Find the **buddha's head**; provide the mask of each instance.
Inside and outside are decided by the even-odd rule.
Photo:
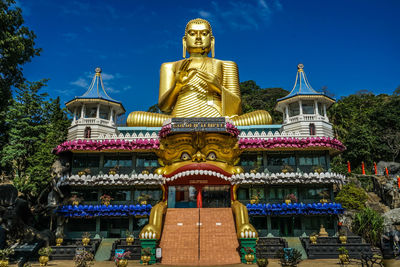
[[[207,56],[210,51],[212,51],[212,57],[214,57],[214,48],[215,40],[212,34],[212,30],[211,26],[209,22],[203,19],[197,18],[188,22],[185,31],[185,35],[182,40],[183,44],[183,57],[186,58],[186,51],[188,51],[190,55],[195,54],[205,56]]]

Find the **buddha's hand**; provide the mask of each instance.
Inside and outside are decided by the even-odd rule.
[[[176,73],[175,77],[176,83],[182,86],[188,83],[192,77],[196,74],[196,70],[194,69],[189,69],[189,66],[191,62],[191,59],[186,59],[181,65],[179,69]]]
[[[207,72],[200,70],[196,70],[196,72],[200,78],[201,77],[204,81],[206,81],[210,90],[216,93],[221,94],[222,90],[222,85],[220,79],[215,74]]]

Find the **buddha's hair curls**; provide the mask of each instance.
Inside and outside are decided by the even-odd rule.
[[[197,19],[190,20],[187,24],[185,30],[185,35],[187,35],[187,32],[190,24],[201,24],[205,23],[208,27],[210,31],[210,35],[212,36],[212,29],[210,23],[206,20],[199,18],[195,18]]]

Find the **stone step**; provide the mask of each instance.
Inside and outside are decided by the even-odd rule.
[[[98,261],[106,261],[110,260],[111,256],[111,252],[113,243],[117,240],[119,239],[117,238],[103,238],[96,252],[95,256],[95,260]]]
[[[230,208],[219,208],[185,209],[168,209],[166,216],[162,235],[160,245],[162,249],[162,264],[173,265],[210,265],[215,264],[220,265],[240,263],[240,259],[237,249],[239,245],[237,240],[232,212]]]
[[[301,252],[302,256],[302,259],[307,259],[307,254],[299,238],[297,237],[285,237],[283,238],[287,241],[289,249],[290,248],[294,248]]]

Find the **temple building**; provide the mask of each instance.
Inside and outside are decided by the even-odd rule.
[[[222,216],[214,225],[228,224],[235,240],[233,254],[241,241],[258,237],[295,237],[306,236],[319,231],[322,224],[329,236],[336,235],[338,216],[343,210],[340,204],[334,203],[334,196],[340,185],[344,183],[345,176],[331,172],[330,159],[345,149],[341,142],[334,138],[331,124],[327,116],[327,110],[335,100],[313,89],[307,79],[302,64],[299,64],[293,90],[286,96],[277,101],[275,109],[283,114],[283,124],[235,126],[234,122],[227,118],[168,118],[161,127],[120,127],[116,125],[117,117],[125,113],[122,103],[111,98],[107,93],[102,82],[101,69],[97,68],[92,82],[86,93],[65,104],[73,116],[67,140],[53,151],[70,164],[70,171],[58,183],[69,197],[57,210],[58,216],[69,219],[59,228],[67,238],[78,238],[84,231],[101,238],[125,238],[127,230],[141,240],[154,240],[163,250],[163,263],[176,264],[192,263],[183,259],[179,263],[167,257],[171,250],[168,231],[177,231],[184,228],[189,218]],[[240,260],[240,255],[233,257],[228,253],[229,259],[218,262],[205,260],[201,263],[233,263]],[[175,228],[166,223],[175,220]],[[239,213],[246,215],[238,219]],[[217,208],[216,214],[211,214]]]

